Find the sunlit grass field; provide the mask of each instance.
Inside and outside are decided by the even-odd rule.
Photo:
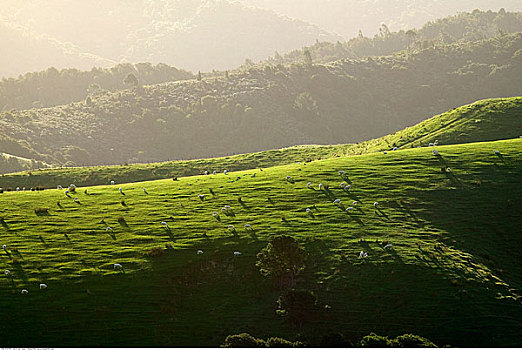
[[[370,332],[393,336],[405,333],[421,334],[439,345],[468,346],[522,346],[522,307],[521,303],[522,271],[519,261],[522,251],[522,139],[502,141],[418,148],[320,160],[224,173],[174,179],[79,188],[67,198],[62,189],[33,192],[6,192],[0,195],[0,242],[7,249],[0,251],[0,271],[11,271],[0,279],[0,332],[5,346],[218,346],[228,334],[247,332],[257,337],[280,336],[289,339],[303,338],[311,345],[318,344],[324,333],[341,332],[354,342]],[[314,291],[324,312],[315,320],[297,329],[275,314],[275,301],[281,292],[255,268],[256,255],[274,235],[285,234],[294,237],[308,252],[307,267],[296,286]],[[227,216],[221,209],[229,204],[236,216]],[[383,242],[393,244],[393,250],[383,250]],[[369,253],[366,259],[359,259],[360,250]],[[342,189],[341,182],[352,185],[349,190]],[[114,263],[122,264],[123,270],[114,270]],[[48,289],[39,289],[40,282],[48,285]]]

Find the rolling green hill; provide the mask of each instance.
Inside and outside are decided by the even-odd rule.
[[[515,138],[522,135],[522,96],[503,99],[488,99],[464,106],[433,117],[417,125],[383,137],[357,144],[352,144],[325,146],[302,146],[217,158],[146,164],[136,164],[116,166],[83,167],[33,170],[12,174],[6,174],[0,177],[0,187],[7,189],[42,186],[48,188],[54,188],[58,185],[66,186],[71,183],[83,186],[108,184],[112,180],[121,183],[160,179],[178,176],[196,175],[214,171],[221,172],[225,169],[236,171],[322,159],[391,150],[395,147],[402,149],[428,145],[437,141],[442,145]]]
[[[68,199],[61,190],[0,193],[0,243],[7,246],[0,256],[0,270],[9,269],[12,275],[0,278],[0,331],[4,346],[218,346],[227,334],[246,332],[262,338],[273,336],[303,340],[316,346],[325,333],[341,332],[354,341],[371,332],[393,336],[409,332],[425,336],[437,344],[459,346],[521,346],[522,307],[521,303],[522,271],[518,260],[522,252],[521,212],[522,189],[520,185],[522,139],[511,140],[436,147],[440,156],[434,156],[432,147],[330,159],[230,173],[109,186],[79,188]],[[314,319],[297,328],[275,314],[275,301],[282,292],[261,275],[255,266],[256,255],[272,236],[282,234],[293,236],[307,251],[306,267],[296,286],[315,292],[321,310]],[[224,216],[220,208],[230,204],[236,216]],[[340,182],[351,183],[350,191],[341,190]],[[383,250],[383,242],[393,243],[393,250]],[[123,271],[113,271],[115,262],[123,265]],[[358,258],[360,250],[369,253],[366,259]],[[48,289],[39,290],[38,283],[47,283]],[[328,190],[318,188],[319,183],[330,185]],[[30,292],[26,296],[19,293],[24,287]],[[215,211],[220,214],[219,220],[211,214]],[[331,203],[339,197],[341,205]],[[236,258],[233,251],[243,252]]]

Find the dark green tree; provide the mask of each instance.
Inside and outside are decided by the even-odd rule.
[[[306,255],[305,251],[292,237],[283,235],[273,238],[266,247],[261,250],[257,255],[257,259],[256,265],[260,270],[263,275],[270,277],[277,281],[281,287],[286,286],[294,286],[296,277],[305,267],[305,259]]]
[[[125,78],[124,81],[123,79],[124,84],[135,86],[138,86],[139,82],[137,78],[133,73],[129,73]]]

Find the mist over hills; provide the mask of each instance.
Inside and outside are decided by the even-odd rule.
[[[130,2],[122,0],[98,0],[83,2],[73,2],[62,0],[13,1],[3,0],[0,5],[3,20],[11,26],[17,26],[33,33],[31,37],[43,35],[52,43],[42,52],[36,47],[31,52],[31,46],[26,46],[23,55],[18,56],[16,65],[3,65],[0,69],[0,76],[10,77],[30,71],[39,71],[49,67],[90,69],[93,65],[107,67],[117,62],[138,62],[163,63],[195,71],[209,71],[213,69],[229,69],[240,65],[247,58],[258,60],[268,57],[276,50],[285,52],[317,41],[336,41],[342,38],[303,21],[281,16],[270,10],[248,7],[236,2],[224,0],[194,0],[160,1],[142,0]],[[73,57],[62,57],[62,46],[73,46],[77,52],[92,54],[103,59],[90,61]],[[1,43],[6,53],[18,48],[11,42],[18,39],[19,34],[6,32]],[[31,59],[43,53],[51,59],[42,61]]]
[[[475,9],[498,11],[501,7],[508,11],[522,11],[522,2],[515,0],[498,0],[494,1],[486,0],[418,0],[414,1],[408,0],[322,0],[240,0],[242,3],[263,8],[272,9],[278,13],[307,21],[327,30],[341,35],[347,40],[357,35],[360,29],[366,36],[372,36],[377,33],[382,23],[386,24],[392,31],[405,30],[412,28],[417,28],[428,22],[460,12],[469,12]]]

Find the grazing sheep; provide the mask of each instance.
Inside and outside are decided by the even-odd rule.
[[[22,289],[21,292],[21,294],[28,294],[29,293],[27,289]]]
[[[218,173],[215,171],[214,170],[212,174],[215,175]]]
[[[203,250],[198,250],[197,253],[197,255],[199,255],[203,254]]]
[[[342,176],[346,173],[342,170],[340,170],[339,173],[340,176]]]
[[[208,175],[209,173],[210,172],[206,171],[205,170],[204,175]]]
[[[147,190],[143,187],[142,189],[145,194],[148,194]]]
[[[379,206],[379,202],[374,202],[373,206],[374,204],[374,207],[378,207]]]
[[[114,185],[115,183],[115,181],[113,180],[109,182],[111,183],[109,184]]]
[[[229,226],[228,224],[228,229],[232,231],[235,231],[235,226],[231,224]]]
[[[346,210],[347,212],[352,211],[355,209],[352,207],[348,207]]]
[[[341,204],[341,200],[340,199],[336,199],[332,202],[335,204]]]
[[[58,185],[57,188],[58,190],[62,190],[64,188],[60,185]]]
[[[359,204],[358,201],[354,201],[353,204],[353,206],[357,206]]]
[[[167,229],[169,229],[169,226],[167,222],[163,221],[161,223],[162,227],[163,226]]]
[[[323,188],[323,184],[321,182],[318,187],[319,187],[319,191],[320,190]]]
[[[76,191],[77,186],[74,184],[70,184],[68,188],[70,192],[72,192]]]
[[[46,289],[47,287],[47,285],[43,283],[42,282],[39,286],[40,289]]]
[[[16,187],[16,191],[20,191],[20,187]]]
[[[241,256],[243,254],[241,252],[237,251],[235,251],[234,254],[235,257]]]
[[[122,187],[119,187],[119,191],[122,195],[126,195],[125,194],[123,191]]]
[[[451,168],[449,167],[447,167],[446,170],[446,172],[450,173],[451,172]]]
[[[11,274],[10,270],[5,270],[4,273],[6,276],[10,276]]]
[[[312,187],[312,183],[310,182],[307,183],[307,188],[311,188]]]
[[[494,154],[499,155],[500,155],[500,152],[498,150],[494,150]]]
[[[224,170],[224,175],[227,175],[228,171],[226,170]]]
[[[204,200],[205,196],[206,195],[198,194],[199,199],[202,201]]]
[[[394,147],[393,150],[394,151],[398,150],[398,147]]]
[[[112,231],[112,228],[110,227],[106,227],[106,231]]]
[[[387,154],[387,152],[385,151],[383,151],[383,154]]]
[[[7,245],[5,244],[1,247],[5,250],[7,250]]]
[[[214,211],[212,214],[214,217],[218,216],[218,213]]]
[[[76,197],[72,200],[75,201],[73,202],[80,203],[80,201],[78,197]]]
[[[351,189],[351,185],[347,185],[344,187],[344,191],[349,191]]]
[[[437,150],[433,150],[433,154],[437,156],[438,154],[439,156],[439,154]]]
[[[251,225],[249,224],[245,224],[244,226],[246,230],[251,229]]]
[[[429,143],[429,147],[433,147],[434,145],[434,143]]]
[[[306,211],[307,213],[311,213],[312,212],[310,208],[306,208]]]
[[[117,263],[116,262],[113,266],[114,270],[122,270],[123,268],[121,264]]]
[[[392,244],[388,244],[384,246],[384,249],[386,250],[390,250],[394,247],[393,246]]]
[[[359,255],[359,258],[362,258],[360,259],[368,257],[368,254],[366,252],[362,251],[361,251]]]
[[[340,188],[344,188],[347,184],[345,182],[341,182],[340,184]]]

